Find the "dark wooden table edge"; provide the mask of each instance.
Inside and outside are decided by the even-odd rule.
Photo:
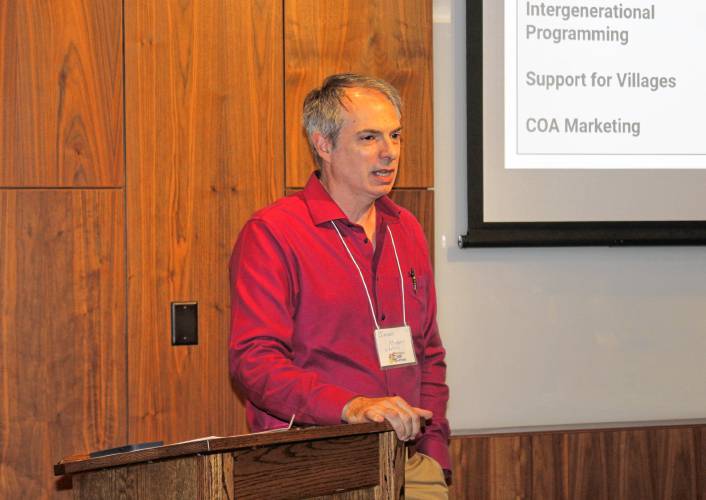
[[[318,440],[391,431],[393,427],[386,423],[343,424],[332,426],[295,428],[276,432],[257,433],[225,437],[207,438],[200,440],[164,445],[163,446],[93,458],[86,454],[67,457],[54,465],[54,474],[58,476],[139,463],[167,459],[196,454],[220,453],[241,448],[253,448],[264,446],[313,440]]]

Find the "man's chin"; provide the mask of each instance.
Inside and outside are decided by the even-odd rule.
[[[376,190],[376,198],[379,198],[390,194],[392,190],[392,184],[389,185],[380,187]]]

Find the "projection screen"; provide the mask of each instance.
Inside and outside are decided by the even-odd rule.
[[[469,0],[467,7],[468,186],[469,230],[458,239],[461,246],[672,244],[703,244],[706,240],[706,66],[701,61],[706,51],[706,3],[695,0],[624,0],[620,2],[576,0],[549,2],[526,0]]]

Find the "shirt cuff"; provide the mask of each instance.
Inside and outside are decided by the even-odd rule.
[[[325,404],[320,404],[314,409],[315,415],[304,415],[309,419],[319,425],[338,425],[345,422],[342,419],[342,412],[346,403],[360,394],[341,388],[328,388],[325,394],[320,394],[320,401],[325,401]]]

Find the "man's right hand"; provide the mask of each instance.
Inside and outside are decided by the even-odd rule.
[[[361,396],[351,399],[344,407],[342,413],[342,420],[348,423],[382,422],[387,420],[392,426],[400,440],[405,441],[415,438],[419,434],[421,426],[421,419],[430,419],[433,415],[431,411],[410,406],[405,400],[397,396],[391,397],[369,398]]]

